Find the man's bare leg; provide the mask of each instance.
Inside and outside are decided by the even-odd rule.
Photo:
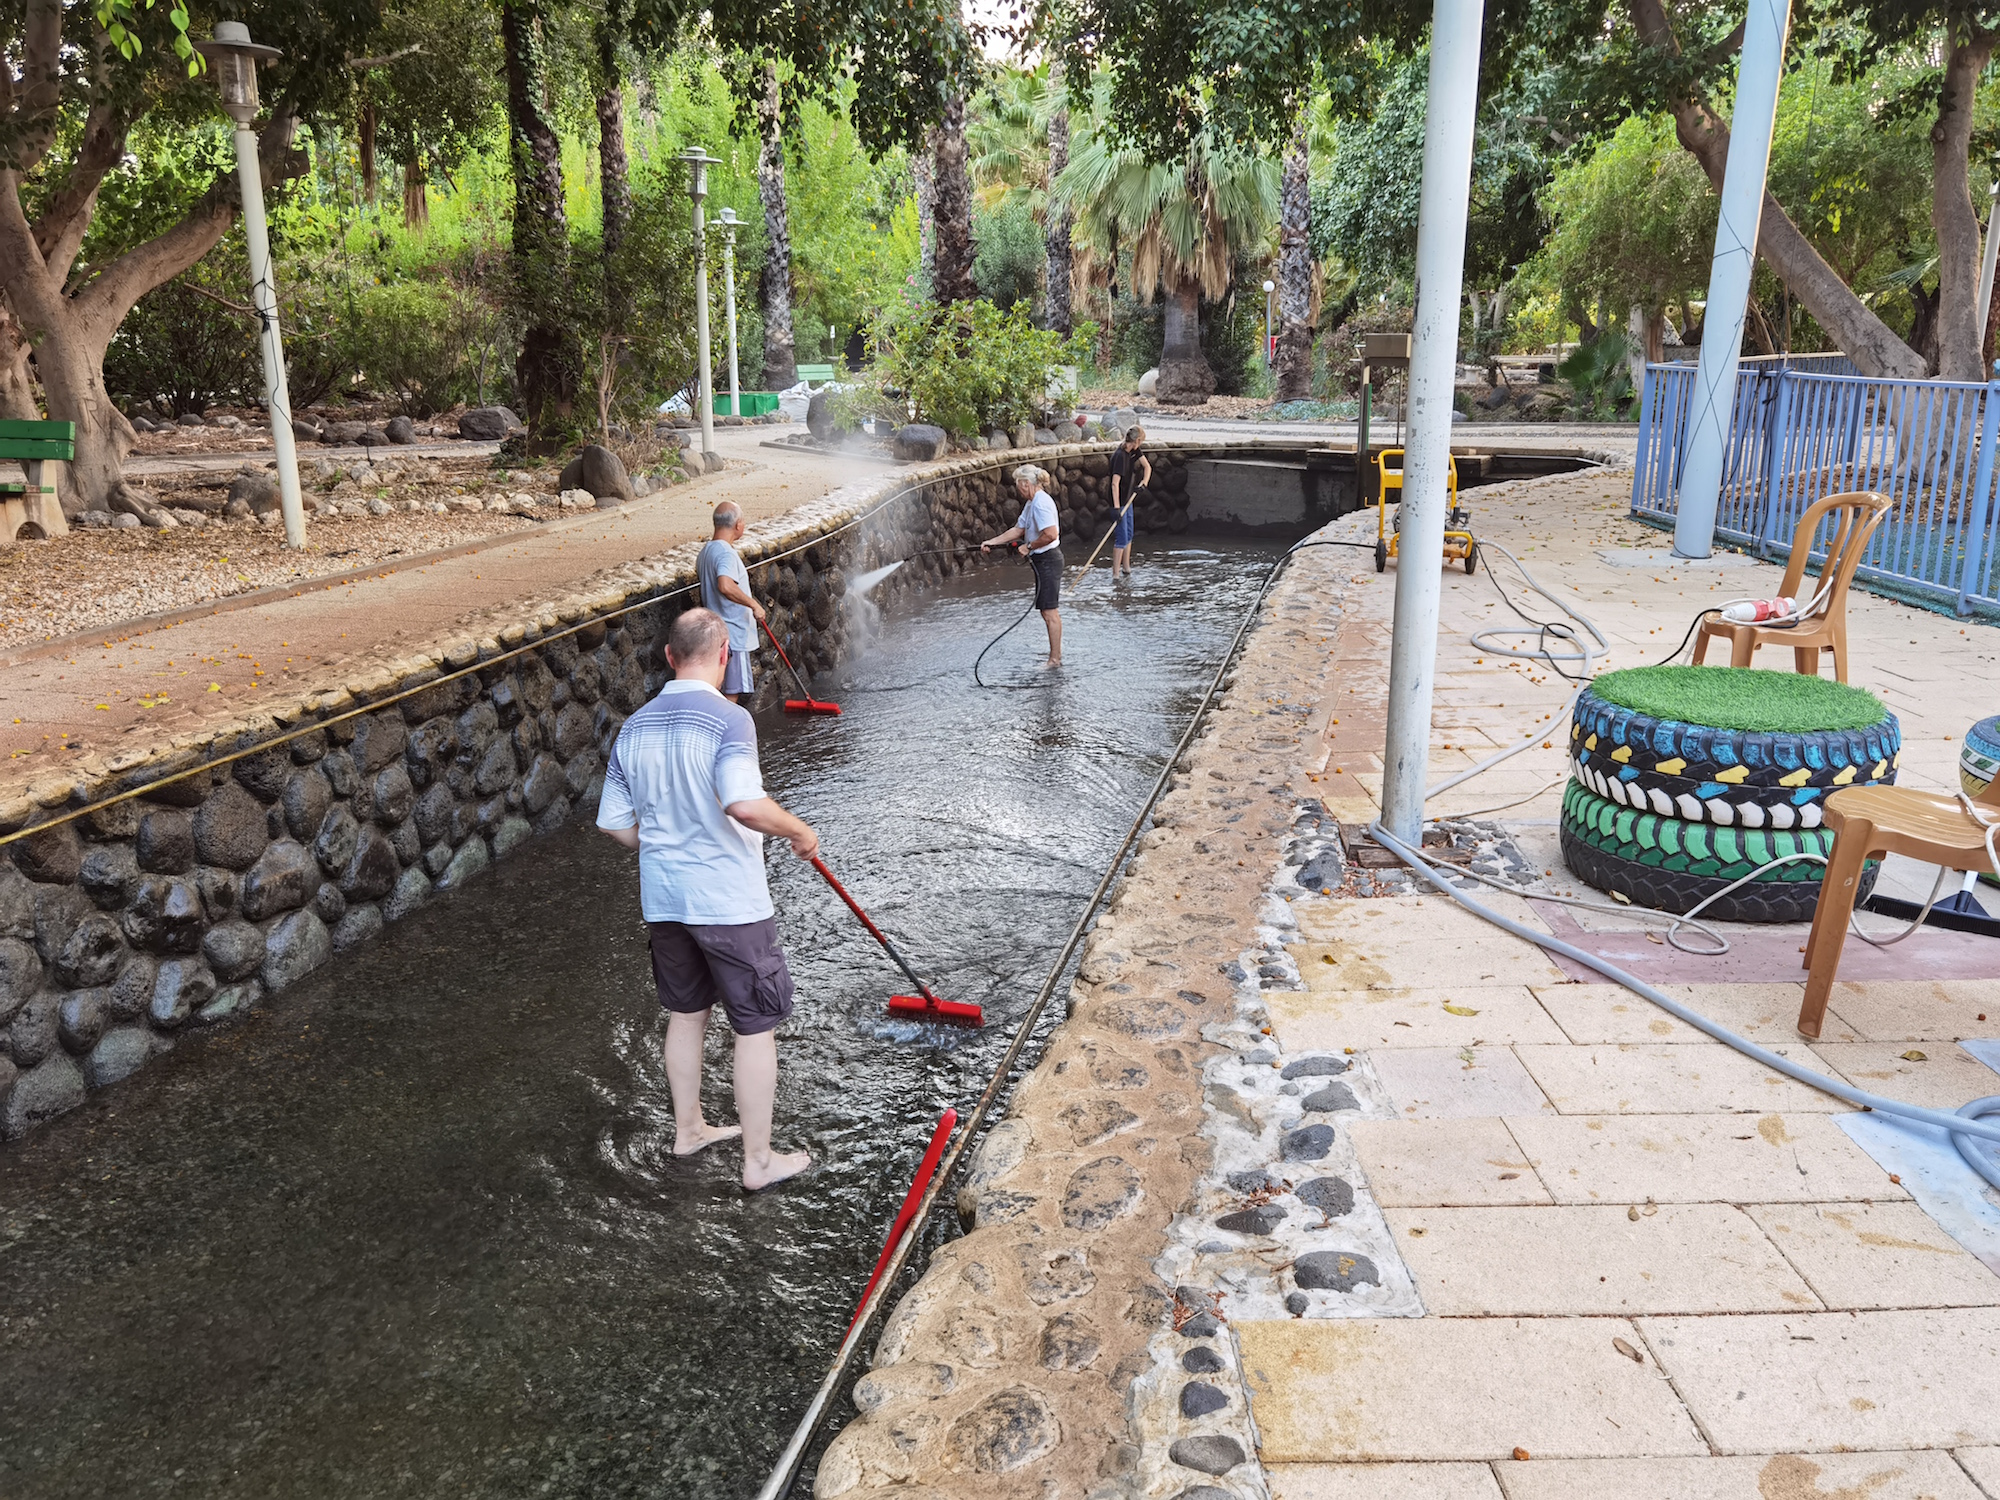
[[[804,1171],[813,1162],[809,1152],[779,1153],[771,1150],[771,1133],[777,1070],[775,1032],[764,1032],[748,1036],[736,1035],[734,1057],[735,1093],[744,1142],[743,1186],[755,1192]]]
[[[1045,665],[1049,667],[1058,667],[1062,665],[1061,653],[1062,633],[1062,624],[1059,609],[1041,611],[1047,631],[1049,646],[1049,653]]]
[[[719,1141],[741,1135],[741,1126],[709,1124],[704,1118],[700,1096],[703,1045],[710,1014],[709,1009],[696,1013],[670,1013],[663,1050],[666,1073],[674,1106],[675,1136],[673,1151],[676,1156],[688,1156]]]

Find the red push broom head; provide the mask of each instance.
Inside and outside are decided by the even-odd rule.
[[[892,1014],[901,1014],[940,1020],[976,1027],[983,1027],[983,1010],[978,1004],[950,1001],[934,995],[922,996],[896,994],[889,997],[888,1006]]]
[[[840,706],[830,702],[824,702],[808,698],[797,700],[784,700],[784,712],[798,714],[816,714],[838,716],[843,712]]]

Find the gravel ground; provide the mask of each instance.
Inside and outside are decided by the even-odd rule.
[[[171,530],[73,530],[67,537],[0,547],[0,647],[18,647],[273,586],[336,574],[509,532],[535,529],[538,520],[496,512],[396,513],[385,516],[310,518],[305,552],[286,551],[282,528],[247,522]],[[548,519],[566,514],[550,509]]]

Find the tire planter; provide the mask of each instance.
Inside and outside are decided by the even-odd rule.
[[[2000,714],[1979,721],[1968,732],[1963,743],[1959,763],[1959,774],[1962,787],[1969,796],[1978,797],[2000,772]]]
[[[1694,821],[1749,828],[1816,828],[1822,825],[1824,798],[1837,787],[1741,785],[1644,770],[1585,750],[1572,756],[1571,774],[1594,794],[1621,806]],[[1894,766],[1887,767],[1886,774],[1871,780],[1894,780]]]
[[[1587,755],[1635,771],[1735,787],[1826,788],[1892,780],[1900,755],[1900,724],[1892,713],[1864,729],[1788,733],[1718,728],[1653,717],[1607,702],[1586,689],[1573,711],[1571,756]]]
[[[1681,914],[1767,862],[1791,854],[1811,854],[1823,859],[1830,853],[1833,836],[1825,829],[1742,829],[1676,818],[1619,806],[1573,780],[1565,792],[1560,832],[1562,855],[1570,870],[1588,884],[1658,910]],[[1722,920],[1781,923],[1811,920],[1824,867],[1815,861],[1801,860],[1773,870],[1712,905],[1703,913]],[[1865,874],[1859,899],[1865,899],[1874,882],[1873,866]]]

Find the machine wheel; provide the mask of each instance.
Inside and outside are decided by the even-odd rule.
[[[1478,547],[1475,541],[1469,544],[1463,560],[1464,571],[1469,576],[1476,572],[1478,561]]]
[[[1388,554],[1386,542],[1378,538],[1374,551],[1375,569],[1378,573],[1385,572]]]

